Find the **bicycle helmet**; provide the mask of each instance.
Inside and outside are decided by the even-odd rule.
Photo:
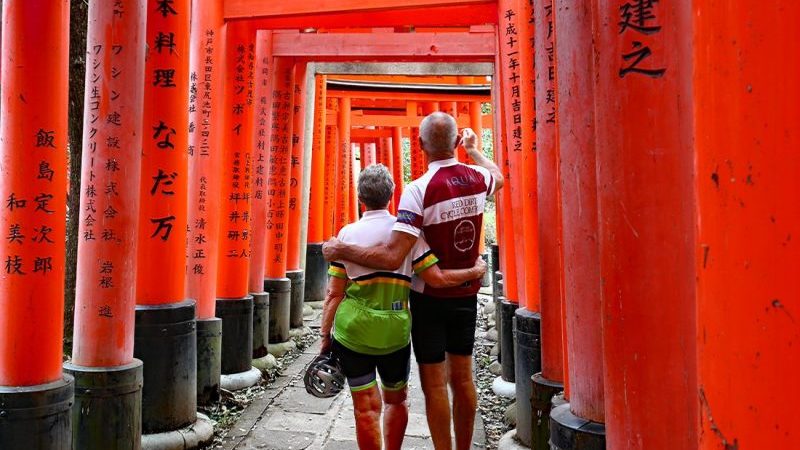
[[[324,398],[333,397],[343,390],[345,383],[345,378],[338,360],[332,353],[319,354],[307,367],[304,376],[304,382],[307,392],[315,397]]]

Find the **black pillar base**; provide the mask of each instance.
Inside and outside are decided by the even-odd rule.
[[[530,448],[532,440],[531,426],[532,418],[531,404],[529,400],[531,396],[531,377],[536,373],[541,371],[541,349],[540,345],[541,323],[541,315],[523,308],[518,308],[515,312],[514,326],[516,399],[516,413],[517,439]]]
[[[493,278],[494,278],[493,287],[493,300],[498,303],[500,297],[504,296],[503,290],[504,288],[502,280],[503,276],[501,272],[495,272]]]
[[[328,264],[325,260],[322,253],[322,243],[316,244],[307,244],[306,256],[304,302],[311,302],[322,301],[325,299],[328,279],[327,276]]]
[[[74,381],[71,375],[64,375],[63,379],[47,384],[23,387],[14,387],[0,386],[0,449],[47,450],[72,450],[72,420],[71,411],[74,395]]]
[[[264,289],[269,295],[269,320],[268,339],[269,343],[281,343],[289,340],[290,318],[290,299],[291,281],[287,278],[279,279],[264,279]]]
[[[184,428],[197,420],[197,362],[195,304],[194,300],[187,300],[182,302],[162,305],[137,305],[136,310],[134,356],[144,363],[144,383],[142,393],[142,430],[144,434],[162,433]]]
[[[259,293],[250,293],[253,297],[253,344],[252,359],[262,358],[267,355],[268,351],[269,313],[270,303],[269,294],[265,292]]]
[[[496,283],[498,280],[497,276],[500,272],[499,259],[500,261],[500,252],[498,244],[490,244],[489,249],[489,271],[491,274],[492,287],[496,289]]]
[[[287,278],[291,280],[290,309],[290,324],[291,328],[299,328],[303,326],[304,291],[305,289],[305,274],[303,270],[293,270],[286,273]]]
[[[492,277],[490,272],[487,267],[486,273],[485,271],[481,280],[481,287],[488,287],[492,285]],[[484,253],[480,255],[482,259],[486,262],[488,268],[489,260],[489,253]]]
[[[220,387],[222,352],[222,319],[216,318],[197,320],[197,401],[199,405],[207,406],[218,402],[220,398]]]
[[[73,442],[73,449],[102,449],[139,450],[141,446],[141,437],[142,425],[141,421],[142,403],[143,365],[141,361],[135,359],[130,364],[114,367],[87,367],[64,363],[64,370],[75,378],[75,401],[72,408]]]
[[[510,382],[515,382],[514,354],[515,356],[514,348],[513,325],[514,314],[519,305],[509,301],[500,296],[500,319],[497,323],[501,354],[506,356],[501,359],[502,370],[501,375],[503,380]]]
[[[498,338],[498,346],[497,361],[502,364],[502,347],[500,334],[502,315],[502,310],[501,299],[503,295],[503,291],[504,287],[502,279],[502,273],[498,272],[495,275],[497,278],[496,284],[493,290],[493,298],[495,306],[495,326]]]
[[[216,299],[216,314],[222,321],[222,354],[221,373],[226,375],[242,373],[250,370],[252,366],[253,330],[253,297],[249,295],[239,299]]]
[[[586,420],[574,415],[571,411],[568,403],[554,408],[550,415],[550,440],[552,450],[605,450],[606,446],[605,439],[605,429],[604,424]]]
[[[549,380],[543,377],[541,373],[537,373],[530,378],[532,390],[530,404],[533,418],[531,425],[532,442],[531,447],[534,450],[550,450],[550,415],[553,405],[553,397],[563,390],[563,384],[559,382]]]

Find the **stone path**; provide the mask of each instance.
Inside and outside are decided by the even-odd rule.
[[[223,450],[353,450],[358,448],[356,444],[352,402],[348,390],[331,399],[318,399],[306,393],[302,381],[303,368],[317,355],[319,341],[314,346],[310,347],[284,371],[284,376],[279,377],[262,397],[252,403],[233,427],[224,441]],[[409,388],[410,417],[403,449],[413,450],[434,449],[424,414],[424,400],[419,381],[417,368],[413,366]],[[485,440],[479,415],[476,420],[476,430],[473,440],[473,449],[483,449]]]

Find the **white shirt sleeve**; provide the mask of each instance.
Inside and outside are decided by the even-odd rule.
[[[399,205],[397,215],[397,220],[392,230],[404,232],[419,238],[422,231],[423,221],[423,200],[421,191],[418,186],[414,184],[410,184],[403,192]]]

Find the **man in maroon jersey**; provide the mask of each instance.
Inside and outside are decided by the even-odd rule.
[[[402,195],[393,232],[388,242],[372,247],[349,245],[334,239],[324,245],[323,252],[327,260],[345,260],[376,269],[393,270],[399,267],[419,237],[423,234],[443,269],[471,268],[478,257],[484,207],[487,197],[503,186],[504,179],[498,167],[477,149],[477,137],[471,129],[465,129],[460,140],[455,119],[445,113],[435,112],[424,119],[420,126],[420,143],[429,163],[429,169],[424,175],[407,186]],[[472,373],[472,357],[480,280],[473,280],[455,288],[435,289],[416,279],[412,285],[410,304],[412,316],[412,340],[426,402],[427,418],[435,448],[441,450],[451,450],[451,409],[448,392],[448,384],[453,392],[453,422],[458,450],[470,449],[477,406],[477,396]],[[476,165],[461,164],[455,158],[455,153],[460,141]]]

